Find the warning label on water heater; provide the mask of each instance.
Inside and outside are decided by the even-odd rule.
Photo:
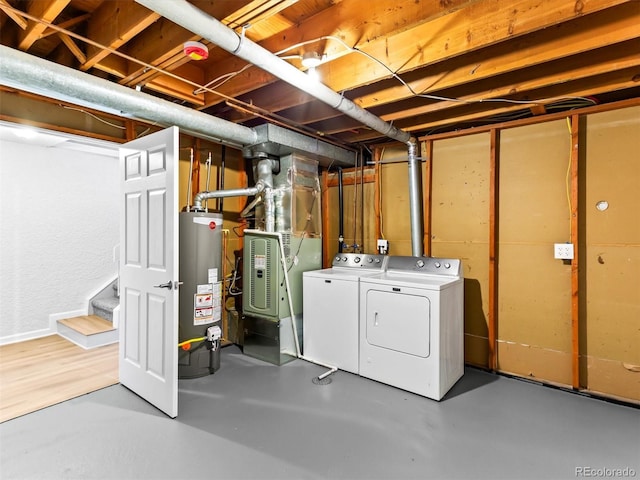
[[[202,325],[221,320],[221,307],[222,281],[217,283],[197,285],[197,292],[194,296],[194,325]]]

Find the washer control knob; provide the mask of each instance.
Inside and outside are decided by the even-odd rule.
[[[419,260],[416,262],[416,266],[419,268],[423,268],[425,264],[423,260]]]
[[[434,265],[436,268],[440,268],[441,264],[439,262],[435,262]]]
[[[340,256],[336,256],[334,260],[335,262],[339,262],[340,260]]]
[[[368,257],[367,259],[368,263],[372,263],[374,261],[373,257]]]
[[[375,258],[375,263],[379,263],[382,261],[378,258]]]
[[[342,256],[342,261],[345,262],[347,262],[348,259],[345,255],[343,258]]]
[[[356,264],[360,263],[361,260],[360,257],[356,257],[355,256],[354,261]]]
[[[448,269],[452,266],[448,263],[445,263],[444,266],[447,270]]]

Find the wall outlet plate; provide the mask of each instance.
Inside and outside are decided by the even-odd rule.
[[[379,254],[388,254],[389,247],[389,243],[388,240],[384,239],[378,239],[377,242],[377,249]]]
[[[574,247],[572,243],[554,243],[554,259],[572,260],[574,257]]]

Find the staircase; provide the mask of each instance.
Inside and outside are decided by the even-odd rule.
[[[57,321],[57,334],[87,350],[93,348],[118,342],[118,331],[114,326],[114,313],[119,305],[118,286],[116,280],[92,298],[90,301],[89,314],[63,319]]]

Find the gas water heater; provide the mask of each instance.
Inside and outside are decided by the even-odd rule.
[[[214,373],[220,366],[220,351],[222,299],[222,214],[207,212],[180,212],[179,217],[179,278],[181,283],[179,291],[179,347],[178,374],[179,378],[194,378]]]
[[[322,268],[321,207],[321,194],[318,176],[318,162],[295,153],[280,157],[278,166],[273,173],[272,188],[267,191],[269,197],[256,208],[256,230],[244,230],[243,271],[244,354],[278,365],[294,360],[302,346],[302,272],[310,270],[316,270]],[[297,334],[297,347],[292,322],[295,322]]]

